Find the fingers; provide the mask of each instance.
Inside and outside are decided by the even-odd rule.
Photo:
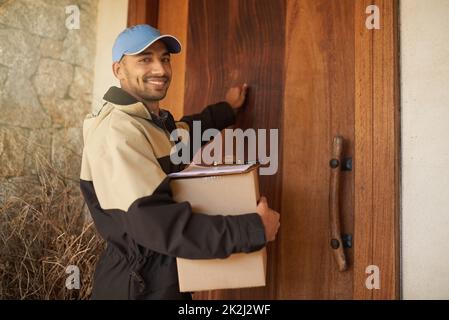
[[[225,95],[225,100],[230,104],[232,108],[236,110],[239,108],[241,108],[246,98],[247,91],[248,87],[247,83],[242,84],[244,85],[236,86],[232,87],[228,89]]]
[[[260,204],[264,205],[268,207],[268,205],[267,198],[265,196],[261,196],[258,202],[258,204]]]
[[[247,91],[248,87],[247,83],[244,83],[242,87],[241,94],[244,96],[246,96]]]
[[[240,90],[240,100],[243,102],[245,100],[247,92],[248,86],[246,83],[244,83]]]
[[[244,85],[238,86],[232,88],[236,90],[237,97],[238,95],[239,100],[244,100],[244,99],[246,96],[247,91],[248,87],[247,83],[242,84]]]

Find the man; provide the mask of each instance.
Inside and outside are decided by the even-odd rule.
[[[177,203],[173,200],[167,175],[181,169],[170,162],[170,150],[174,144],[168,136],[176,127],[190,129],[194,120],[201,121],[202,129],[215,128],[220,130],[234,123],[235,111],[243,105],[247,86],[230,89],[226,95],[226,101],[209,106],[200,114],[185,117],[176,123],[168,111],[159,108],[158,101],[165,97],[171,78],[170,54],[180,52],[182,46],[174,36],[161,35],[159,31],[147,25],[140,25],[127,29],[118,36],[113,48],[113,71],[122,88],[111,87],[104,97],[105,103],[98,114],[88,116],[84,122],[84,145],[80,186],[98,231],[107,242],[107,247],[101,256],[95,270],[92,299],[191,299],[191,294],[179,292],[176,263],[176,257],[193,258],[224,258],[233,253],[257,251],[274,239],[279,227],[279,214],[269,208],[265,198],[260,199],[256,212],[238,216],[211,216],[197,213],[193,214],[189,202]]]

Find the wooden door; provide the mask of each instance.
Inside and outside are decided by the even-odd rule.
[[[224,290],[194,294],[197,299],[392,299],[399,298],[398,199],[398,140],[397,13],[397,2],[393,0],[238,0],[165,0],[159,2],[159,24],[163,32],[173,32],[185,41],[183,63],[174,69],[174,75],[181,74],[182,84],[177,83],[176,92],[170,92],[168,100],[175,112],[195,113],[207,104],[222,100],[226,89],[231,85],[246,82],[250,85],[248,103],[236,126],[243,128],[279,129],[279,171],[275,176],[261,176],[261,192],[268,197],[270,205],[281,212],[281,227],[277,241],[268,245],[268,275],[266,287],[236,290]],[[353,171],[342,171],[339,192],[342,234],[352,236],[352,247],[344,249],[348,263],[348,270],[339,272],[330,246],[329,223],[329,183],[332,140],[335,135],[344,136],[343,157],[352,159]],[[366,28],[367,8],[370,4],[379,7],[381,29]],[[366,283],[371,266],[378,266],[381,288],[368,287]],[[181,29],[177,21],[187,21]]]
[[[349,267],[346,272],[339,272],[333,258],[329,235],[329,166],[333,136],[340,135],[344,137],[343,153],[346,157],[354,156],[354,0],[328,1],[324,0],[312,1],[287,1],[286,31],[285,96],[283,127],[284,133],[283,159],[284,163],[282,202],[282,231],[279,243],[279,253],[277,297],[288,299],[350,299],[353,295],[353,248],[345,249]],[[354,235],[353,179],[353,171],[343,171],[341,179],[340,193],[342,232],[348,235]]]

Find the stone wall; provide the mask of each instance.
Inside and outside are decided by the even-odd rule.
[[[97,12],[98,0],[0,0],[0,195],[0,200],[7,195],[17,193],[21,190],[31,190],[36,181],[36,156],[49,162],[61,171],[69,180],[76,181],[79,175],[82,145],[82,120],[91,108],[94,71]],[[69,30],[66,26],[66,19],[70,16],[66,12],[67,5],[78,5],[80,12],[80,29]]]

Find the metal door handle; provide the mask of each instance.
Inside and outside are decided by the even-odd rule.
[[[340,178],[342,162],[343,141],[343,137],[337,136],[333,138],[332,155],[330,162],[331,171],[330,175],[329,196],[329,211],[330,233],[331,238],[330,243],[339,271],[345,271],[347,268],[347,264],[341,234],[340,214],[339,193]]]

